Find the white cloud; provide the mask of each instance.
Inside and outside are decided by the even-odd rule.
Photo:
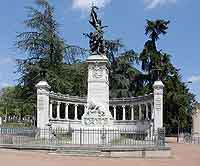
[[[176,0],[144,0],[145,4],[147,9],[151,9],[156,8],[156,7],[165,5],[170,4],[174,4],[178,1]]]
[[[99,8],[103,8],[111,2],[111,0],[73,0],[73,6],[71,6],[75,9],[79,9],[83,11],[87,11],[92,5],[93,4],[99,7]]]
[[[189,81],[196,82],[200,82],[200,75],[195,75],[191,76],[188,80]]]
[[[103,8],[111,2],[113,0],[72,0],[72,8],[74,9],[78,9],[82,11],[83,12],[85,12],[89,10],[92,5],[93,4],[94,4],[100,8]],[[145,7],[148,9],[152,9],[157,7],[171,4],[175,4],[178,0],[143,0],[145,4]]]

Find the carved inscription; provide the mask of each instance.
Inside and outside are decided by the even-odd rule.
[[[159,96],[155,98],[155,109],[156,111],[160,111],[161,109],[161,96],[160,98]]]

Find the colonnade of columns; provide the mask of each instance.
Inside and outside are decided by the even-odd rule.
[[[130,120],[147,120],[154,119],[154,115],[153,102],[151,103],[146,103],[130,105],[114,105],[110,106],[110,110],[113,116],[114,120],[125,120],[123,121]],[[126,113],[129,112],[129,114]],[[135,115],[137,114],[138,116]]]
[[[69,105],[71,105],[75,108],[73,109],[74,113],[74,116],[72,120],[82,120],[78,118],[78,108],[79,106],[83,106],[84,109],[82,109],[82,115],[84,114],[84,110],[85,111],[87,106],[82,104],[70,103],[63,103],[59,101],[51,101],[50,104],[49,118],[52,119],[59,120],[61,119],[68,120],[70,119],[69,114]],[[64,104],[64,108],[65,106],[64,110],[61,110],[61,104]],[[64,117],[59,116],[61,115],[61,111],[65,111],[63,112],[64,116]],[[53,105],[57,107],[55,107],[53,109]],[[55,117],[55,113],[56,111],[56,115]]]
[[[153,102],[152,103],[148,102],[150,103],[144,103],[131,105],[112,105],[110,106],[110,110],[113,116],[113,119],[116,120],[125,120],[123,121],[130,120],[147,120],[154,119],[154,115]],[[62,119],[67,120],[72,119],[70,120],[81,120],[81,118],[85,111],[87,107],[87,105],[80,104],[74,103],[63,103],[59,101],[51,101],[50,104],[49,118],[52,119],[58,120]],[[72,105],[73,109],[70,109],[73,113],[74,116],[71,118],[69,116],[69,105]],[[77,108],[80,106],[82,106],[81,113],[79,111],[81,110]],[[61,109],[61,104],[65,105],[64,106],[64,109]],[[64,117],[61,117],[61,110]],[[54,109],[53,107],[54,104]],[[79,119],[78,117],[79,114]]]

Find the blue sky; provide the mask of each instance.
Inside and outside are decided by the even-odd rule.
[[[106,33],[106,37],[111,39],[120,38],[123,42],[127,49],[133,49],[138,52],[142,50],[144,43],[147,39],[144,34],[145,19],[166,19],[171,21],[167,36],[162,36],[159,42],[159,48],[172,55],[172,59],[173,63],[177,68],[181,69],[181,73],[184,81],[192,80],[194,82],[189,87],[193,93],[197,95],[197,99],[200,99],[200,71],[199,66],[200,58],[199,54],[200,50],[200,26],[199,11],[200,1],[196,0],[117,0],[94,0],[96,4],[101,7],[100,15],[104,23],[109,26]],[[15,48],[14,43],[16,39],[16,34],[25,30],[22,21],[26,19],[27,13],[25,6],[33,5],[34,0],[5,0],[1,2],[0,9],[0,21],[1,19],[0,31],[0,88],[10,85],[16,84],[19,75],[15,73],[17,69],[15,62],[15,58],[24,58],[25,55]],[[82,34],[91,30],[87,21],[87,10],[91,0],[49,0],[55,7],[56,13],[56,17],[60,25],[60,33],[67,42],[84,47],[88,47],[88,41]]]

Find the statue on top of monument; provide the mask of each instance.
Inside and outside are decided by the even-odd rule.
[[[104,36],[103,38],[104,31],[102,30],[108,26],[102,26],[102,21],[99,19],[98,18],[96,10],[100,9],[96,6],[92,6],[90,17],[89,23],[92,25],[95,30],[95,32],[91,32],[88,34],[83,34],[86,36],[90,39],[89,43],[90,47],[90,50],[92,53],[101,55],[105,54],[106,50]]]

